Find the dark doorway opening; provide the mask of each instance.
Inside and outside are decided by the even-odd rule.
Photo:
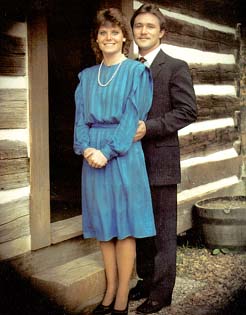
[[[73,149],[73,137],[74,115],[75,106],[74,101],[74,93],[78,80],[77,74],[82,69],[95,63],[94,55],[90,47],[90,29],[100,1],[80,0],[69,0],[64,1],[54,0],[50,0],[48,7],[48,31],[49,85],[49,97],[50,163],[50,182],[51,222],[63,220],[81,214],[81,172],[82,158],[74,154]]]

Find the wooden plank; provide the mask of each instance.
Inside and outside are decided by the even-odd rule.
[[[171,11],[175,11],[179,13],[194,17],[194,18],[203,19],[216,23],[221,24],[228,26],[229,25],[233,27],[238,23],[237,9],[239,9],[240,1],[237,2],[229,0],[225,0],[221,1],[213,0],[202,1],[198,0],[189,1],[177,0],[176,1],[170,0],[155,0],[151,1],[162,7]],[[144,2],[143,0],[139,2]]]
[[[29,251],[30,251],[30,235],[26,236],[24,236],[20,238],[7,242],[0,244],[0,260],[3,260],[15,257],[23,254]]]
[[[6,55],[6,56],[14,54],[15,55],[25,55],[26,51],[26,43],[25,38],[24,38],[2,34],[0,32],[0,55]]]
[[[80,215],[68,219],[52,223],[51,226],[51,233],[52,235],[51,240],[52,244],[55,244],[74,237],[81,236],[82,234],[82,216]]]
[[[234,49],[239,49],[239,41],[235,40],[235,35],[228,33],[224,33],[220,31],[215,30],[211,30],[207,28],[202,26],[189,23],[188,22],[165,16],[166,18],[167,32],[163,39],[163,42],[169,44],[183,47],[187,47],[204,51],[224,53],[234,53]]]
[[[32,275],[32,283],[43,292],[49,296],[52,296],[56,303],[66,309],[69,313],[76,314],[81,313],[86,306],[98,303],[102,298],[105,291],[106,284],[105,281],[105,272],[101,252],[98,251],[90,255],[73,260],[63,265],[60,265],[44,272]]]
[[[31,13],[28,23],[28,39],[29,73],[30,91],[29,95],[30,109],[30,140],[31,144],[30,151],[30,172],[31,176],[30,181],[31,190],[30,211],[30,216],[32,249],[36,249],[50,245],[51,241],[50,224],[50,194],[49,171],[49,121],[48,86],[48,54],[47,31],[47,21],[44,13],[41,11]]]
[[[0,34],[0,74],[5,75],[25,75],[26,71],[26,67],[25,62],[26,64],[26,59],[25,55],[26,49],[25,38],[15,37],[16,36],[11,36],[4,34]]]
[[[235,157],[229,158],[221,160],[212,161],[191,165],[188,167],[182,167],[181,178],[181,184],[178,185],[178,190],[179,192],[183,190],[189,189],[212,182],[216,181],[223,178],[229,177],[235,175],[239,176],[240,173],[241,159],[240,155]]]
[[[8,140],[0,140],[0,160],[3,159],[25,158],[28,156],[27,153],[27,145],[24,141],[12,140],[14,141]]]
[[[0,75],[20,76],[22,76],[26,75],[26,68],[25,64],[26,62],[26,58],[25,56],[17,55],[10,55],[6,56],[0,55],[0,61],[1,59],[0,66]]]
[[[194,84],[231,84],[231,85],[235,84],[235,79],[236,79],[238,75],[237,66],[232,64],[219,64],[211,65],[193,64],[189,64],[189,66]]]
[[[198,113],[198,121],[205,120],[215,119],[218,118],[233,117],[235,111],[240,109],[240,100],[238,97],[227,95],[221,95],[223,96],[215,95],[199,95],[195,98],[197,99]]]
[[[8,175],[0,175],[0,189],[3,190],[15,189],[16,188],[25,187],[29,185],[29,173],[25,172],[24,173],[20,173]]]
[[[232,147],[233,142],[238,139],[238,132],[234,127],[228,126],[227,127],[202,131],[185,135],[179,137],[180,142],[180,146],[182,159],[198,156],[203,156],[222,150],[227,149]]]
[[[26,216],[20,217],[10,222],[3,224],[0,225],[0,243],[4,243],[30,234],[30,227],[29,223],[30,217],[29,215],[24,215]]]
[[[27,126],[27,93],[25,89],[0,89],[0,128],[4,129],[5,128],[11,129],[26,128]]]
[[[0,176],[17,174],[20,173],[28,173],[29,171],[29,159],[27,158],[19,158],[21,159],[1,160],[0,161]]]
[[[19,257],[12,261],[13,266],[23,274],[29,276],[35,273],[39,273],[59,265],[64,264],[74,259],[88,255],[98,250],[99,250],[99,242],[95,239],[83,239],[82,237],[78,237],[56,244],[40,249],[36,251],[32,251],[23,256]]]
[[[22,197],[16,200],[11,201],[3,203],[0,203],[0,220],[1,224],[3,224],[8,223],[17,219],[24,216],[29,215],[29,197],[25,196],[27,197]]]

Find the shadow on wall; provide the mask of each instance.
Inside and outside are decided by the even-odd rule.
[[[69,315],[60,308],[50,299],[46,296],[43,295],[32,287],[28,280],[24,279],[9,263],[4,262],[0,264],[0,314],[3,315]]]
[[[241,290],[235,293],[236,294],[232,297],[233,301],[234,302],[229,303],[224,309],[222,314],[220,315],[245,315],[246,313],[246,288]]]

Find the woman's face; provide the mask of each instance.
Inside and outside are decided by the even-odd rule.
[[[123,33],[120,27],[116,25],[113,25],[109,22],[107,22],[103,25],[101,25],[98,31],[97,40],[96,40],[99,46],[99,47],[103,54],[114,54],[121,53],[122,51],[123,42],[126,40],[123,35]]]

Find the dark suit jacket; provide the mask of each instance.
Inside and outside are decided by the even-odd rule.
[[[180,171],[180,153],[178,136],[177,131],[196,120],[197,114],[197,109],[195,95],[192,81],[188,65],[183,61],[170,57],[161,50],[154,60],[150,68],[152,73],[154,86],[153,97],[153,103],[146,122],[146,134],[142,141],[146,162],[149,179],[151,185],[170,185],[179,183],[181,178]]]

